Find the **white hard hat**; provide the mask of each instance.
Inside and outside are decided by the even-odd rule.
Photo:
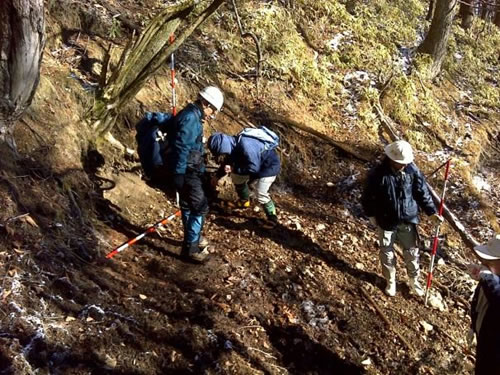
[[[386,146],[384,150],[386,155],[392,160],[397,163],[402,164],[408,164],[413,162],[414,158],[412,149],[411,145],[407,142],[403,140],[399,140]]]
[[[220,111],[223,105],[224,99],[222,91],[218,88],[214,86],[209,86],[204,88],[200,91],[199,95],[214,107],[215,107],[217,111]]]
[[[476,253],[480,258],[488,260],[499,260],[500,258],[500,239],[498,238],[493,238],[484,245],[481,245],[474,247],[474,249]]]

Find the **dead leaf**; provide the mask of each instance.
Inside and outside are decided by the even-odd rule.
[[[4,303],[7,298],[12,292],[11,290],[7,290],[9,291],[4,291],[2,298],[2,300]]]
[[[38,225],[33,218],[29,215],[28,215],[23,218],[27,223],[28,223],[34,227],[39,227]]]
[[[12,277],[16,275],[17,273],[17,271],[14,267],[12,270],[11,268],[8,272],[8,275]]]

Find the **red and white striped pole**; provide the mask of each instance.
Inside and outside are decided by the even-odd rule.
[[[425,296],[425,305],[427,305],[428,298],[432,280],[432,274],[434,265],[435,257],[439,240],[440,222],[436,228],[435,234],[434,236],[431,257],[427,279],[426,291]],[[449,173],[451,159],[447,161],[446,165],[443,189],[440,202],[438,214],[442,216],[443,209],[446,190]]]
[[[172,51],[170,62],[171,77],[172,97],[172,112],[175,117],[176,114],[176,101],[175,80],[175,61],[174,54]],[[173,44],[175,38],[173,34],[171,34],[170,37],[170,44]]]
[[[146,236],[146,235],[155,231],[160,227],[166,225],[166,223],[170,221],[176,217],[182,215],[180,210],[173,214],[168,217],[163,219],[147,229],[147,230],[134,238],[124,243],[106,255],[106,259],[110,259],[120,252],[121,252]]]

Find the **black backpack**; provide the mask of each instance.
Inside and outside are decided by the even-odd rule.
[[[155,112],[146,112],[143,118],[136,124],[136,139],[139,158],[146,177],[151,179],[155,170],[166,166],[164,159],[168,146],[167,136],[169,131],[173,125],[174,116],[170,113]]]

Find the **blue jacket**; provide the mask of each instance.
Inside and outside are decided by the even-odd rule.
[[[168,134],[169,148],[166,159],[169,171],[174,174],[184,174],[188,171],[203,172],[205,168],[203,157],[203,129],[202,120],[204,116],[200,107],[196,104],[191,103],[182,110],[175,118],[173,130]]]
[[[436,209],[426,184],[425,178],[415,164],[411,163],[404,168],[403,173],[397,173],[392,170],[389,159],[387,157],[383,162],[372,170],[369,174],[367,178],[362,198],[362,203],[365,214],[369,217],[375,217],[379,226],[386,231],[394,230],[398,224],[407,223],[418,224],[418,208],[423,209],[426,214],[430,216],[436,213]]]
[[[475,375],[496,375],[500,374],[500,292],[500,281],[497,275],[490,274],[482,277],[476,289],[471,305],[472,327],[476,333],[477,340]]]
[[[252,138],[243,136],[238,139],[234,148],[230,156],[231,163],[233,168],[233,172],[240,175],[250,175],[251,178],[259,178],[277,176],[280,171],[280,160],[276,150],[272,150],[264,151],[264,144],[255,138]]]

